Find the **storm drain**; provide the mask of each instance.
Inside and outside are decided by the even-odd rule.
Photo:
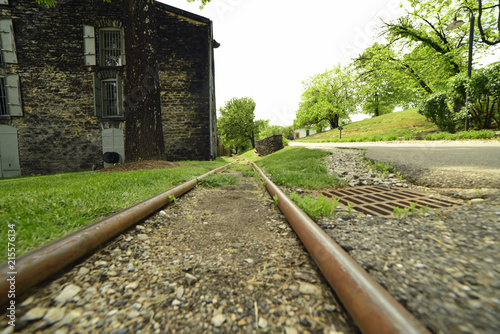
[[[347,189],[327,191],[321,192],[327,197],[339,199],[339,203],[348,206],[350,202],[353,209],[373,216],[392,216],[395,207],[412,209],[410,203],[412,203],[418,211],[423,207],[427,207],[430,213],[437,209],[448,208],[460,205],[451,201],[430,197],[427,195],[413,192],[406,190],[393,189],[377,186],[362,186]]]

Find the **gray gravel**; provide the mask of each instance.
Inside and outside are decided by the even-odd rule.
[[[344,213],[340,217],[329,219],[321,219],[319,223],[349,254],[400,302],[434,333],[500,333],[500,245],[499,241],[500,219],[500,196],[492,190],[487,199],[474,200],[475,204],[466,201],[462,207],[435,215],[400,218],[367,217],[363,215],[350,217]],[[351,164],[357,165],[356,173],[361,174],[359,157],[360,151],[333,149],[334,154],[328,158],[329,169],[334,172]],[[423,191],[433,194],[433,189],[411,186],[412,190]],[[372,172],[364,172],[364,177],[369,180]],[[477,194],[477,190],[470,190],[470,194]]]

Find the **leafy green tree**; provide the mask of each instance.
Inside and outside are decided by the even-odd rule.
[[[392,112],[399,102],[401,102],[398,87],[396,87],[397,77],[389,59],[391,50],[384,46],[376,43],[368,48],[354,61],[353,65],[357,71],[356,79],[357,85],[356,89],[360,102],[363,113],[376,116]]]
[[[479,42],[489,46],[500,44],[500,3],[496,0],[418,0],[408,0],[419,16],[429,18],[435,16],[438,12],[442,22],[446,25],[457,19],[461,19],[468,23],[461,28],[461,34],[465,37],[470,27],[469,16],[472,10],[476,18],[476,24],[479,34],[476,38],[476,43]],[[435,29],[443,29],[443,26],[437,25]]]
[[[255,148],[255,142],[259,132],[260,128],[264,126],[265,121],[255,121],[255,115],[254,113],[256,105],[253,99],[245,97],[243,98],[234,98],[226,102],[225,106],[220,109],[220,116],[217,121],[218,133],[223,145],[235,149],[242,147],[250,143],[252,148]]]
[[[313,126],[323,128],[329,125],[332,129],[338,127],[342,120],[349,120],[349,114],[356,112],[356,103],[354,93],[354,82],[353,77],[350,71],[344,68],[339,64],[332,69],[313,76],[303,82],[304,90],[301,97],[301,101],[296,115],[298,127]]]

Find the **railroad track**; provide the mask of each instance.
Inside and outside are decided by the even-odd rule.
[[[365,333],[427,333],[426,329],[400,305],[299,209],[254,164],[273,199],[271,199],[257,179],[242,179],[239,185],[217,190],[203,188],[195,189],[170,206],[164,206],[196,186],[198,178],[18,258],[16,281],[16,329],[25,332],[89,333],[182,332],[293,332],[357,333],[358,329]],[[0,271],[1,306],[8,305],[7,267],[4,263]],[[0,329],[9,334],[8,318],[2,317]],[[314,260],[304,251],[303,244]],[[286,218],[276,208],[275,201]],[[289,226],[298,234],[300,242]],[[343,313],[344,307],[351,315]],[[327,281],[336,293],[332,293]]]

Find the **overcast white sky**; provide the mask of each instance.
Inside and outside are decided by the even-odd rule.
[[[218,109],[233,97],[252,97],[256,103],[256,119],[269,119],[273,125],[292,125],[302,91],[302,82],[312,76],[332,67],[340,62],[346,64],[361,51],[372,43],[377,33],[375,29],[380,23],[379,16],[387,20],[397,18],[403,14],[399,0],[358,0],[354,1],[316,0],[214,0],[200,12],[198,3],[193,4],[183,0],[160,0],[165,3],[211,19],[214,26],[214,37],[221,45],[215,52],[216,99]]]

